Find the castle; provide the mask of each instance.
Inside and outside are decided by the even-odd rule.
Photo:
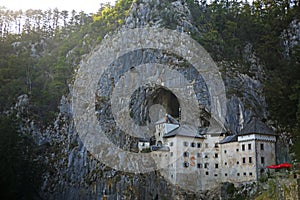
[[[251,182],[257,181],[266,171],[266,166],[271,165],[275,163],[275,150],[276,136],[273,131],[262,122],[255,118],[241,130],[240,134],[236,135],[228,135],[224,129],[212,129],[209,131],[197,130],[192,126],[178,123],[172,116],[167,114],[164,118],[155,123],[155,129],[155,145],[151,147],[152,151],[154,157],[163,157],[160,161],[162,166],[169,166],[162,170],[162,175],[172,183],[176,185],[184,184],[187,189],[194,190],[203,190],[214,187],[223,182],[230,182],[235,184]]]

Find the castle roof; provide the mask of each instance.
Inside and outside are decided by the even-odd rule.
[[[274,131],[270,128],[264,123],[256,118],[253,118],[241,131],[239,135],[257,134],[264,134],[271,135],[275,135]]]
[[[191,125],[182,125],[175,129],[164,135],[164,138],[167,138],[177,136],[181,136],[197,138],[204,138],[204,136],[199,134],[198,130],[193,126]]]
[[[222,140],[218,143],[220,144],[223,144],[232,142],[236,142],[237,140],[237,135],[231,135],[227,136]]]
[[[169,114],[166,114],[165,117],[162,118],[155,123],[157,126],[157,124],[168,123],[175,124],[179,124],[179,122]]]

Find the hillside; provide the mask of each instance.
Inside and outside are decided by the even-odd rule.
[[[289,156],[278,156],[278,162],[287,161],[299,162],[300,154],[300,26],[300,2],[258,0],[251,4],[234,1],[214,1],[209,4],[204,1],[119,0],[114,7],[105,4],[96,14],[91,14],[53,10],[43,11],[39,10],[11,11],[0,7],[0,87],[1,95],[0,100],[1,110],[0,133],[1,149],[0,154],[1,172],[1,195],[6,199],[16,198],[33,199],[99,199],[106,195],[110,199],[138,199],[143,197],[147,199],[168,199],[169,197],[183,199],[217,199],[219,194],[209,191],[199,194],[186,191],[172,186],[156,171],[144,174],[138,174],[116,171],[93,157],[84,146],[74,125],[72,101],[73,85],[80,67],[105,38],[121,30],[149,27],[170,29],[187,34],[206,49],[216,64],[224,82],[226,93],[226,111],[224,127],[232,134],[239,134],[242,128],[254,118],[258,118],[270,126],[279,134],[280,148],[289,152]],[[137,49],[118,58],[99,79],[99,90],[95,98],[99,122],[106,129],[110,140],[116,145],[128,151],[135,151],[136,138],[119,130],[110,112],[110,98],[114,90],[111,80],[117,81],[130,66],[154,63],[171,66],[182,74],[191,82],[195,78],[194,89],[199,103],[209,110],[211,104],[204,80],[196,77],[192,66],[184,58],[169,51],[150,49]],[[130,116],[137,124],[145,124],[149,118],[149,107],[168,95],[154,88],[141,87],[131,95]],[[236,198],[253,198],[257,194],[237,192]],[[174,111],[166,104],[162,104],[170,112]],[[289,144],[289,150],[281,147]]]

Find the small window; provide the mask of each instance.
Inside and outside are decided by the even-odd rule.
[[[206,153],[205,158],[208,158],[208,155]]]
[[[237,176],[240,176],[240,173],[237,173]]]
[[[264,157],[261,157],[261,163],[264,164],[265,162],[265,161]]]
[[[206,175],[209,175],[209,172],[206,172]]]
[[[225,149],[224,151],[225,155],[227,152]]]
[[[227,162],[223,163],[226,165],[227,165]]]
[[[173,152],[170,152],[170,156],[172,157],[173,156]]]
[[[216,177],[219,175],[215,174],[213,175]]]
[[[192,142],[191,145],[191,147],[196,147],[196,143]]]
[[[236,163],[238,166],[239,162],[239,161],[237,161]]]
[[[215,164],[215,168],[219,168],[219,165],[217,164]]]
[[[237,153],[239,150],[240,149],[236,149]]]
[[[188,146],[188,142],[184,141],[186,142],[183,142],[184,147],[185,146]]]
[[[243,175],[246,176],[246,172],[244,172]]]
[[[252,172],[249,172],[249,176],[252,176]]]
[[[245,151],[245,145],[243,143],[242,147],[242,151]]]
[[[246,158],[244,156],[242,159],[243,163],[246,163]]]
[[[201,157],[201,153],[197,153],[197,157],[200,158]]]
[[[228,175],[226,172],[225,174],[226,178]]]
[[[202,164],[201,163],[197,163],[197,168],[202,168]]]
[[[171,175],[171,179],[172,178],[175,176]]]
[[[249,157],[249,163],[252,163],[252,157]]]
[[[262,144],[264,143],[260,144],[260,149],[263,150],[264,150],[264,144]]]
[[[200,148],[201,148],[201,143],[197,143],[197,147]]]
[[[209,147],[208,143],[205,143],[205,148],[208,148]]]
[[[189,157],[189,152],[184,152],[183,155],[185,157]]]
[[[215,148],[218,148],[219,146],[219,144],[217,143],[215,143]]]
[[[251,144],[248,144],[248,150],[251,150]]]
[[[218,154],[216,152],[215,154],[215,158],[218,158]]]
[[[184,162],[183,165],[185,168],[189,167],[189,163],[188,162]]]
[[[204,164],[204,168],[208,168],[208,165],[210,164],[206,163]]]
[[[173,146],[173,142],[172,143],[171,141],[170,146]]]

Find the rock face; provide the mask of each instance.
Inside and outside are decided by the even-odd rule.
[[[72,93],[70,96],[62,98],[59,115],[53,125],[44,130],[38,130],[33,122],[25,129],[35,135],[38,144],[45,147],[45,151],[41,156],[47,165],[43,178],[40,194],[45,199],[219,199],[222,194],[221,190],[215,189],[211,192],[195,193],[183,190],[169,183],[161,177],[159,172],[155,171],[144,174],[136,174],[117,171],[96,160],[85,148],[74,126],[72,104]],[[114,129],[115,125],[109,109],[111,106],[109,101],[102,97],[110,95],[114,88],[112,82],[117,80],[124,73],[124,69],[129,70],[131,66],[153,62],[173,66],[190,80],[195,80],[193,87],[198,101],[208,110],[211,104],[207,86],[199,74],[194,72],[192,66],[179,56],[161,50],[147,49],[140,49],[119,57],[99,80],[98,86],[101,92],[96,94],[96,111],[98,119],[110,132],[109,137],[112,142],[125,150],[135,152],[137,139],[118,130]],[[227,100],[227,113],[225,117],[225,127],[234,134],[238,134],[243,127],[254,117],[265,119],[267,115],[266,104],[263,94],[262,82],[264,81],[264,73],[259,64],[259,60],[255,56],[250,44],[245,47],[245,60],[251,64],[247,67],[225,61],[217,63],[225,84]],[[132,5],[132,9],[122,29],[129,28],[154,27],[164,27],[168,20],[173,20],[174,30],[187,33],[191,31],[200,33],[192,24],[192,17],[185,1],[139,0]],[[157,103],[163,104],[165,110],[179,117],[178,103],[170,104],[170,99],[173,94],[167,90],[157,86],[141,87],[132,94],[130,104],[131,117],[139,124],[151,123],[149,107]]]
[[[282,32],[281,37],[285,52],[285,56],[290,56],[291,52],[294,47],[299,45],[300,43],[300,21],[296,19],[291,22],[289,27]]]

